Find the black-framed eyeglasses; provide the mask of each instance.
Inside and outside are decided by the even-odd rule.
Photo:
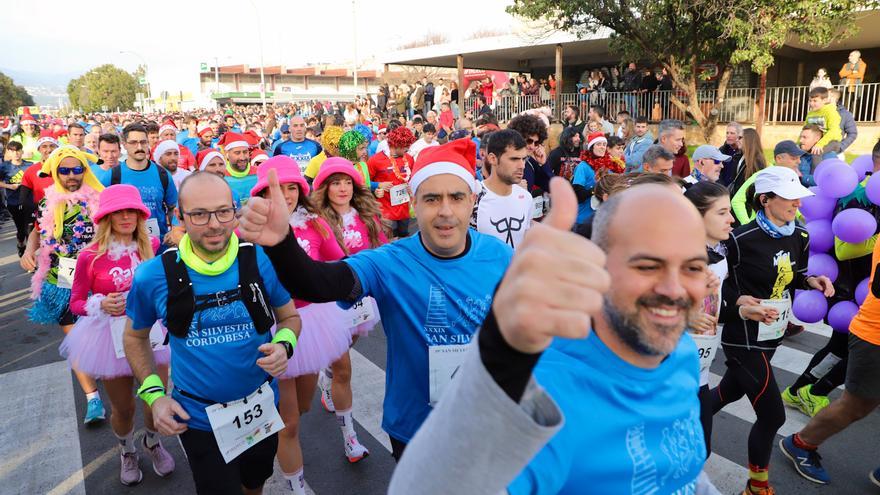
[[[207,225],[210,221],[212,215],[216,218],[219,223],[226,223],[230,222],[235,218],[236,208],[232,207],[228,207],[210,211],[197,211],[183,212],[183,214],[188,216],[193,225],[200,226]]]
[[[542,144],[543,141],[535,139],[530,138],[526,138],[526,140],[525,140],[527,145],[533,145],[537,146]]]
[[[79,175],[83,174],[85,170],[83,166],[77,166],[73,167],[58,167],[57,171],[59,175]]]

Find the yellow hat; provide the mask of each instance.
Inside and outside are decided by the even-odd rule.
[[[74,146],[67,145],[58,148],[51,153],[43,162],[40,173],[44,176],[51,176],[57,191],[64,191],[64,188],[59,179],[57,171],[63,159],[70,157],[74,157],[81,163],[84,168],[83,184],[87,185],[97,192],[103,191],[104,187],[90,169],[90,162],[95,162],[99,159],[96,155],[83,151]],[[63,232],[63,224],[66,205],[62,204],[56,205],[54,215],[55,223],[54,234],[55,238],[60,238]]]

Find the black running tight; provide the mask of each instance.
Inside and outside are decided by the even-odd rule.
[[[26,241],[34,221],[31,208],[20,206],[21,205],[15,206],[10,205],[8,208],[16,227],[16,235],[18,243],[21,244]]]
[[[827,396],[832,390],[844,383],[845,379],[848,353],[848,333],[833,332],[827,344],[814,355],[804,372],[791,387],[792,394],[796,392],[799,388],[812,384],[811,394]],[[832,365],[829,370],[828,365]]]
[[[756,420],[751,429],[748,441],[748,464],[764,468],[768,467],[772,449],[777,431],[785,423],[785,413],[778,386],[774,376],[770,360],[775,351],[746,350],[741,348],[723,346],[726,359],[727,370],[718,386],[712,390],[713,414],[717,414],[725,406],[747,396],[756,414]]]

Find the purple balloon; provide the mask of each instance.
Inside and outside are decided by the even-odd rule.
[[[837,264],[833,257],[828,254],[822,253],[811,253],[809,257],[807,272],[808,275],[818,276],[823,275],[828,277],[833,283],[837,278],[839,271]]]
[[[859,182],[858,175],[854,169],[844,162],[840,160],[834,159],[832,163],[825,165],[822,169],[822,173],[814,177],[818,186],[824,195],[829,197],[840,198],[849,195],[855,189]]]
[[[831,307],[828,313],[828,323],[832,328],[835,331],[843,333],[849,333],[849,326],[852,319],[857,313],[859,308],[857,304],[851,301],[840,301]]]
[[[815,323],[821,321],[828,310],[828,303],[823,293],[817,290],[807,290],[795,295],[792,307],[794,316],[799,320],[805,323]]]
[[[865,187],[867,198],[873,203],[880,206],[880,173],[877,174],[871,176],[868,180]]]
[[[859,208],[849,208],[838,213],[834,218],[832,222],[832,230],[835,236],[844,242],[853,243],[860,243],[866,240],[876,233],[877,227],[877,222],[872,214]]]
[[[809,188],[815,195],[801,199],[801,204],[800,211],[807,221],[811,221],[821,219],[831,220],[835,208],[837,203],[837,199],[823,195],[822,191],[818,187],[814,186]]]
[[[873,160],[871,154],[866,154],[858,157],[853,161],[851,165],[853,169],[857,172],[860,181],[864,179],[868,171],[869,172],[873,172]]]
[[[862,305],[864,302],[868,294],[869,288],[870,276],[861,281],[857,286],[855,290],[855,299],[858,305]]]
[[[810,246],[811,253],[824,253],[830,250],[834,245],[834,235],[832,229],[832,222],[826,219],[812,220],[806,224],[806,228],[809,234]]]

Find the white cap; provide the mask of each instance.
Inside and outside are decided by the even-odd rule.
[[[780,166],[772,166],[758,172],[754,183],[755,187],[755,195],[772,192],[781,197],[788,200],[793,200],[807,197],[814,196],[814,193],[802,185],[796,173],[792,170],[786,167]]]

